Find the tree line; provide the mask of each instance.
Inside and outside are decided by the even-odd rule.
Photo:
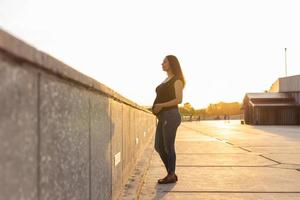
[[[201,116],[201,118],[211,117],[215,116],[234,115],[239,115],[241,112],[241,104],[238,102],[229,102],[231,103],[221,102],[213,104],[209,104],[207,108],[197,109],[194,108],[191,104],[187,102],[188,103],[184,103],[184,105],[179,107],[179,112],[180,110],[181,115],[196,116]]]

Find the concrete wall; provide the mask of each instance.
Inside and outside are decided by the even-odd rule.
[[[48,55],[39,51],[1,30],[0,31],[0,103],[1,107],[0,122],[0,199],[11,200],[45,200],[76,199],[81,200],[116,199],[129,178],[137,160],[142,153],[146,144],[151,140],[155,130],[156,118],[147,110],[100,83],[80,73]]]

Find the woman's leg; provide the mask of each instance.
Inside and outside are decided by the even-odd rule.
[[[163,132],[162,121],[164,120],[159,120],[156,128],[155,141],[155,149],[159,154],[164,164],[167,171],[168,171],[168,160],[167,155],[165,151],[163,139],[163,135],[162,130]]]
[[[163,134],[164,148],[167,155],[167,159],[168,173],[171,174],[175,173],[176,159],[175,145],[175,141],[176,133],[177,129],[181,122],[181,118],[179,113],[175,112],[171,112],[166,115],[163,125]]]

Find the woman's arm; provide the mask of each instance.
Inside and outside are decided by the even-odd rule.
[[[176,80],[174,84],[175,90],[175,92],[176,98],[167,102],[156,104],[155,105],[157,108],[159,110],[164,107],[168,107],[180,104],[182,101],[183,82],[180,80]]]

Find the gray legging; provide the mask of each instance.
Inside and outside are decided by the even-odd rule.
[[[159,154],[165,166],[168,173],[175,173],[176,158],[175,147],[175,142],[176,132],[178,127],[181,123],[181,117],[178,108],[172,108],[172,109],[160,112],[157,117],[158,119],[158,123],[156,128],[155,143],[155,149]]]

